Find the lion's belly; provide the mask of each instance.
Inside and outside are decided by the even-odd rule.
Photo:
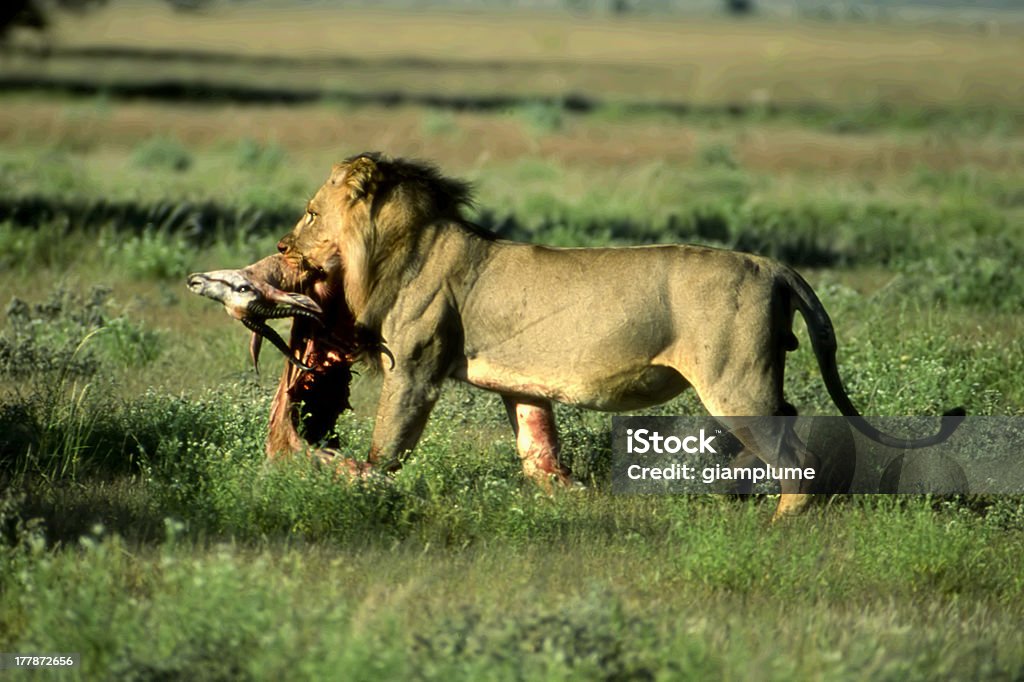
[[[641,366],[618,367],[613,371],[582,370],[578,367],[567,371],[534,367],[528,371],[478,357],[468,360],[465,371],[456,372],[456,377],[478,387],[509,395],[544,398],[597,410],[614,411],[637,409],[663,403],[682,392],[688,385],[681,375],[670,367],[646,364]]]

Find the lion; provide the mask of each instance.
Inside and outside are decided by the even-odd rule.
[[[912,441],[881,433],[860,416],[844,389],[836,363],[837,342],[830,318],[811,287],[795,270],[770,258],[735,251],[690,245],[583,248],[556,248],[503,240],[466,220],[462,211],[472,203],[469,184],[445,177],[432,165],[364,152],[336,165],[295,226],[277,245],[281,256],[315,283],[306,292],[323,307],[340,306],[351,312],[355,325],[387,344],[395,363],[385,368],[379,353],[369,358],[383,376],[368,462],[379,470],[395,471],[417,444],[446,379],[454,379],[502,395],[527,477],[570,484],[571,474],[558,462],[559,443],[552,401],[604,411],[633,410],[661,404],[691,387],[710,414],[727,424],[730,417],[796,415],[796,409],[783,398],[786,353],[798,347],[791,327],[796,310],[804,317],[824,384],[835,405],[865,435],[886,446],[908,449],[941,442],[956,428],[957,420],[945,420],[938,434]],[[740,429],[741,459],[756,458],[773,466],[818,467],[818,459],[793,432],[793,420],[773,420],[769,437],[744,438]],[[785,480],[774,518],[801,511],[811,499],[814,482]]]

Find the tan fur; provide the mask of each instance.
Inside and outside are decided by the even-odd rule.
[[[736,252],[682,245],[621,248],[559,249],[502,241],[464,220],[459,209],[470,201],[467,185],[443,177],[428,165],[362,154],[336,166],[309,204],[309,212],[279,244],[280,252],[299,269],[311,269],[325,279],[343,278],[345,297],[357,323],[380,336],[395,356],[395,366],[385,370],[370,459],[391,469],[416,445],[444,379],[451,377],[503,394],[527,473],[568,482],[568,473],[557,464],[558,445],[550,400],[617,412],[659,404],[692,385],[709,411],[717,417],[796,414],[782,397],[785,353],[796,345],[791,328],[794,309],[804,315],[829,395],[856,426],[877,441],[915,448],[939,438],[906,441],[881,434],[860,418],[843,389],[835,363],[835,339],[828,316],[807,283],[790,268],[769,259]],[[775,466],[816,466],[817,460],[781,419],[771,437],[743,442],[748,452]],[[807,501],[811,488],[785,483],[777,515],[798,511]]]

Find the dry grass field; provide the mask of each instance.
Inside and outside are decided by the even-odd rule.
[[[873,102],[940,108],[1019,107],[1024,97],[1020,47],[1024,26],[1010,23],[997,32],[986,32],[974,24],[891,25],[846,23],[738,22],[721,19],[587,18],[550,14],[475,12],[411,12],[297,8],[284,13],[279,9],[241,9],[223,5],[200,19],[141,3],[132,8],[111,9],[60,28],[60,45],[72,49],[121,48],[145,53],[159,50],[201,52],[211,57],[201,64],[173,58],[147,64],[155,77],[202,77],[257,78],[261,84],[441,93],[589,94],[613,101],[665,101],[705,105],[777,103],[782,106],[813,105],[857,108]],[[139,61],[130,56],[103,64],[104,77],[138,75]],[[50,65],[53,74],[90,72],[88,61]],[[253,73],[233,58],[276,58]]]

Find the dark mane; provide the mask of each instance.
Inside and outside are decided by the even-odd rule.
[[[366,152],[347,158],[344,163],[348,164],[360,158],[370,158],[383,172],[383,181],[379,189],[383,195],[398,185],[407,184],[414,184],[425,190],[425,195],[431,197],[435,209],[442,214],[463,220],[462,209],[473,207],[472,184],[465,181],[445,177],[436,166],[426,161],[392,158],[386,156],[378,152]]]

